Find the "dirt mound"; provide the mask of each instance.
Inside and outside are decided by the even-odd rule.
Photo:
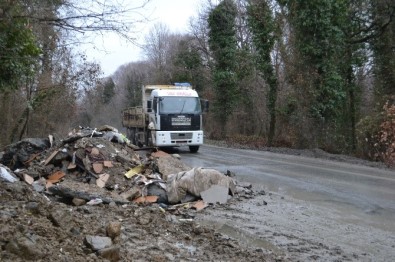
[[[146,205],[130,204],[118,205],[114,203],[106,204],[75,206],[70,203],[63,203],[61,199],[49,199],[42,194],[34,191],[30,186],[23,182],[10,183],[6,182],[0,182],[0,220],[2,226],[0,230],[1,261],[24,261],[28,260],[39,261],[103,261],[107,259],[111,261],[179,261],[186,260],[209,261],[240,261],[248,257],[250,261],[260,261],[271,260],[262,251],[242,249],[234,240],[224,238],[219,234],[210,229],[200,226],[192,220],[196,212],[188,209],[163,210],[158,204]],[[109,238],[110,244],[106,247],[97,251],[86,241],[89,236]]]
[[[195,195],[185,195],[193,200],[171,205],[166,202],[166,191],[162,186],[166,182],[163,177],[191,169],[175,157],[156,150],[142,150],[131,145],[115,131],[111,130],[77,130],[61,141],[55,142],[50,138],[25,140],[6,147],[1,156],[2,170],[5,175],[0,178],[0,217],[1,225],[0,244],[1,250],[0,261],[178,261],[190,260],[201,261],[241,261],[248,257],[248,261],[270,261],[275,260],[260,249],[255,250],[240,246],[237,242],[195,222],[193,217],[206,209],[197,208],[196,204],[201,203],[201,199]],[[238,190],[230,201],[236,201],[254,195],[240,184]],[[182,188],[187,194],[189,188]],[[212,204],[207,208],[216,208]]]

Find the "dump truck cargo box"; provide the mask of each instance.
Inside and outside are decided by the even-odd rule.
[[[141,127],[139,128],[145,127],[145,119],[146,115],[142,107],[132,107],[124,110],[123,109],[122,125],[129,128],[132,127]]]

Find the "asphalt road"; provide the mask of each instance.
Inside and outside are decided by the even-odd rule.
[[[395,172],[390,170],[323,159],[251,150],[224,148],[209,145],[203,145],[197,154],[191,154],[186,151],[180,150],[181,157],[184,162],[193,167],[203,167],[216,169],[222,172],[229,170],[235,173],[238,180],[252,183],[255,187],[263,188],[267,191],[300,201],[307,208],[312,208],[312,218],[305,222],[312,225],[325,224],[314,232],[310,232],[311,236],[321,234],[323,239],[327,239],[329,244],[341,241],[341,230],[355,231],[348,238],[344,238],[344,246],[349,242],[354,242],[352,247],[345,247],[346,252],[363,253],[367,261],[388,261],[389,257],[395,254],[395,225]],[[280,228],[293,227],[292,223],[285,226],[274,222]],[[334,222],[331,234],[326,228],[332,228],[328,224]],[[369,249],[371,243],[371,254],[365,254],[364,250]],[[313,212],[314,208],[320,208],[320,212]],[[309,231],[308,225],[302,232]],[[323,220],[329,217],[330,221],[322,222]],[[355,256],[360,260],[362,256]]]

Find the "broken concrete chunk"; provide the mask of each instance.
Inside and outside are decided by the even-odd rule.
[[[228,187],[221,186],[217,185],[213,185],[208,189],[200,193],[203,200],[205,202],[210,204],[211,203],[215,204],[218,203],[223,204],[227,202],[229,189]]]
[[[99,174],[99,178],[96,181],[96,185],[101,188],[105,187],[106,183],[108,180],[110,176],[109,174],[101,174],[100,176]]]
[[[103,201],[103,200],[99,198],[95,198],[93,199],[92,199],[85,204],[90,205],[98,205],[104,202]]]
[[[0,164],[0,178],[8,182],[15,182],[19,180],[12,174],[11,170],[10,170],[6,167]]]
[[[46,180],[44,178],[40,178],[42,179],[37,180],[32,183],[33,189],[37,192],[43,192],[46,188]]]
[[[26,183],[31,185],[34,181],[34,178],[30,176],[27,174],[23,174],[23,178]]]
[[[110,247],[112,245],[112,241],[110,237],[94,236],[89,235],[85,237],[85,242],[89,248],[90,247],[92,250],[97,251],[106,248]]]

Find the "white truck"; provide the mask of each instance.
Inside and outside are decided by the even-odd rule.
[[[142,86],[142,106],[126,108],[122,112],[122,125],[127,128],[127,136],[133,144],[141,147],[145,146],[150,147],[173,147],[188,146],[190,151],[195,153],[199,150],[199,146],[203,144],[204,137],[202,116],[203,112],[207,112],[209,104],[207,100],[200,99],[197,93],[189,83],[176,83],[173,85],[146,85]]]

